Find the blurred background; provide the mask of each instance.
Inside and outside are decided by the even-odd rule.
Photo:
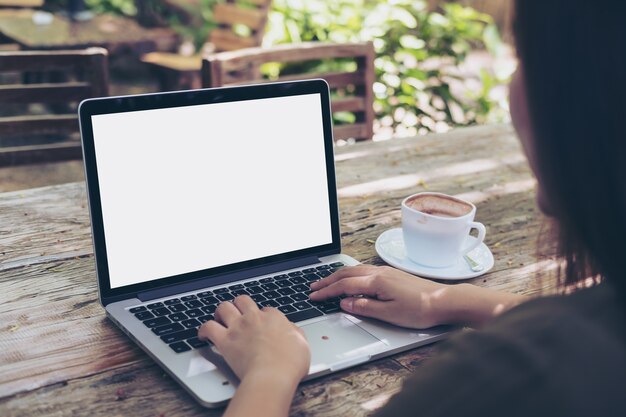
[[[509,122],[507,84],[517,65],[512,44],[510,0],[467,0],[461,1],[427,0],[273,0],[267,4],[266,16],[259,42],[263,48],[306,42],[342,43],[372,41],[375,50],[373,94],[374,119],[372,140],[392,140],[397,137],[424,135],[433,132],[445,132],[456,127],[480,124]],[[172,34],[174,41],[162,46],[172,56],[191,57],[214,52],[211,35],[224,24],[223,10],[215,7],[222,0],[36,0],[35,9],[39,17],[52,16],[87,27],[102,24],[101,17],[110,15],[109,27],[122,38],[126,29],[131,37],[130,23],[114,26],[114,22],[131,22],[139,28]],[[109,68],[108,91],[110,95],[133,94],[181,88],[174,82],[164,83],[163,74],[146,64],[145,49],[126,46],[109,51],[108,64]],[[72,161],[0,167],[0,192],[82,180],[82,162]],[[261,76],[269,80],[304,71],[313,73],[354,70],[355,62],[339,59],[320,59],[305,64],[285,62],[264,63],[259,69]],[[353,123],[358,117],[353,111],[334,113],[334,123]],[[250,37],[250,27],[236,22],[229,26],[241,38]],[[6,50],[19,49],[6,33],[0,47]],[[243,9],[259,7],[259,0],[238,2]],[[337,140],[337,146],[349,146],[355,139]]]

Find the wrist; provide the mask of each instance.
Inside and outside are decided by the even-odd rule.
[[[448,286],[437,305],[439,312],[438,320],[442,324],[459,324],[473,327],[478,326],[484,323],[524,301],[526,297],[508,293],[496,291],[466,283]]]
[[[272,416],[288,416],[289,408],[300,380],[292,373],[286,372],[282,369],[271,368],[267,366],[254,368],[242,377],[236,392],[223,417],[246,416],[254,415],[259,417]]]
[[[285,367],[258,367],[249,372],[242,378],[242,382],[258,383],[272,387],[277,390],[294,391],[301,380],[302,376],[294,372],[293,368],[289,369]]]
[[[439,283],[437,289],[430,292],[428,307],[425,315],[431,318],[432,325],[458,324],[458,320],[461,315],[459,311],[463,290],[461,287],[469,284],[462,284],[452,285]]]

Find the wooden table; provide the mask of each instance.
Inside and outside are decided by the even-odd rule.
[[[107,319],[98,300],[84,183],[76,183],[37,189],[0,194],[0,380],[0,416],[66,415],[113,416],[219,416],[223,410],[208,410],[201,407]],[[535,205],[534,192],[535,184],[511,127],[505,125],[460,129],[449,133],[336,148],[336,161],[344,252],[364,262],[381,264],[372,244],[380,233],[400,223],[400,202],[405,195],[425,190],[436,190],[464,197],[477,204],[477,219],[487,226],[487,242],[494,252],[496,263],[491,273],[469,281],[478,285],[535,296],[554,292],[554,283],[547,273],[555,268],[555,262],[538,254],[536,244],[542,220]],[[335,416],[340,415],[366,415],[399,389],[402,380],[420,365],[421,361],[436,353],[437,346],[427,346],[305,383],[298,389],[291,412],[295,415]]]
[[[96,46],[106,47],[112,55],[129,48],[138,55],[156,50],[173,50],[177,41],[177,36],[170,30],[162,28],[149,29],[142,27],[132,19],[110,15],[97,15],[91,20],[83,22],[74,22],[64,17],[57,15],[53,15],[53,20],[48,24],[38,25],[33,22],[33,16],[37,11],[30,9],[12,10],[0,10],[0,34],[18,44],[24,49],[35,50],[64,49],[75,49]]]
[[[42,7],[44,4],[44,0],[0,0],[0,7],[26,7],[30,8],[37,7]]]

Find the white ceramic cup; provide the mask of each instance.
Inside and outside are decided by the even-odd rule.
[[[447,267],[455,263],[458,259],[478,246],[483,242],[486,232],[484,225],[474,221],[476,210],[475,204],[454,197],[439,193],[426,192],[412,195],[404,199],[401,207],[403,236],[407,255],[410,260],[419,264],[430,267]],[[407,203],[420,196],[431,196],[451,200],[467,206],[466,213],[455,217],[431,214],[410,207]],[[478,230],[478,236],[468,244],[467,237],[472,229]]]

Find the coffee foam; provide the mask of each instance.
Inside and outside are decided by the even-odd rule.
[[[428,214],[441,217],[460,217],[472,212],[472,206],[465,202],[447,196],[439,195],[426,194],[414,197],[406,201],[407,206],[415,210]]]

